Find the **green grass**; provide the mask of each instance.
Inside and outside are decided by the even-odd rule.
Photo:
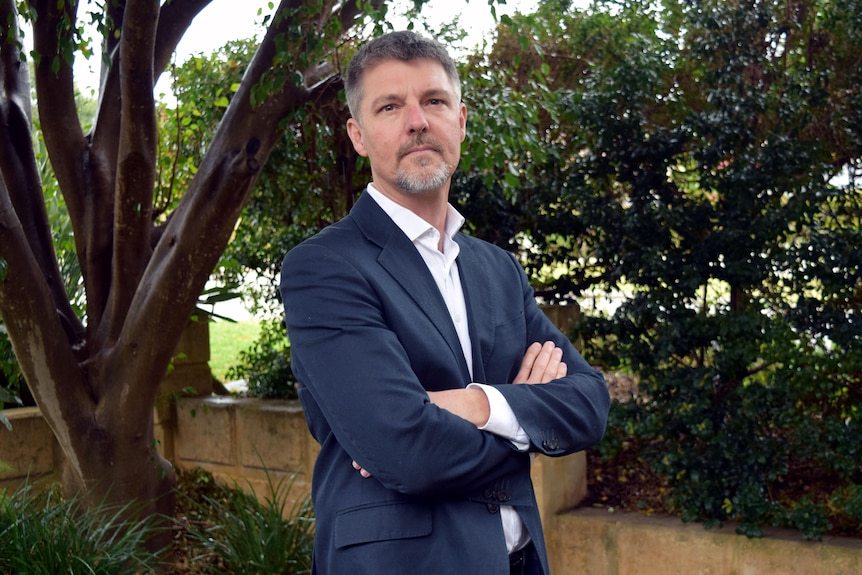
[[[210,338],[210,359],[209,363],[214,377],[224,382],[227,371],[238,363],[240,352],[249,348],[258,336],[260,328],[259,322],[255,320],[234,323],[225,321],[214,321],[209,324]]]

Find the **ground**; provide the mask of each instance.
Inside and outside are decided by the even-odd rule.
[[[225,567],[222,561],[205,548],[189,533],[188,526],[195,522],[200,523],[209,520],[201,515],[199,506],[208,498],[217,500],[224,496],[224,491],[216,485],[213,476],[202,470],[190,472],[178,472],[177,481],[177,488],[179,492],[174,539],[174,547],[168,559],[170,565],[159,575],[199,575],[216,572],[228,575],[232,572]]]

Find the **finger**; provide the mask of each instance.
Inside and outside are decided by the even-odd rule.
[[[352,465],[355,470],[359,471],[361,476],[365,478],[368,478],[372,476],[372,474],[364,469],[354,460],[353,459],[352,464]]]
[[[562,360],[563,352],[562,348],[555,347],[551,352],[549,360],[544,371],[537,383],[547,383],[559,377],[566,375],[565,371],[560,376],[560,366],[564,370],[566,370],[565,364]]]
[[[554,361],[554,353],[557,348],[551,340],[543,344],[533,364],[528,381],[530,383],[544,383],[548,381],[546,373],[549,369],[549,365]],[[552,371],[556,373],[556,363],[554,363]]]
[[[560,362],[558,366],[556,378],[562,378],[567,376],[568,375],[567,366],[565,362]]]
[[[542,349],[542,345],[538,342],[534,342],[527,348],[520,368],[513,381],[513,383],[528,383],[529,378],[535,361]]]

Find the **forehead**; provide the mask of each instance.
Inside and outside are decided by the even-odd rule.
[[[364,104],[386,96],[399,97],[404,97],[411,93],[444,92],[454,94],[455,90],[451,80],[440,63],[432,59],[423,58],[408,61],[393,59],[382,61],[366,69],[363,75]]]

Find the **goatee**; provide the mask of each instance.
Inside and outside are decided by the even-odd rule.
[[[436,166],[430,166],[434,160],[424,158],[416,160],[419,165],[412,169],[399,167],[396,174],[396,185],[405,192],[416,194],[432,191],[441,187],[448,181],[451,175],[451,169],[442,157]],[[424,145],[431,145],[435,151],[440,152],[440,145],[432,139],[420,136],[399,150],[399,156],[403,158],[411,150]]]
[[[440,188],[446,183],[451,175],[450,167],[443,161],[429,173],[423,170],[421,174],[406,170],[398,170],[396,177],[396,182],[399,188],[406,192],[415,194],[427,192]]]

